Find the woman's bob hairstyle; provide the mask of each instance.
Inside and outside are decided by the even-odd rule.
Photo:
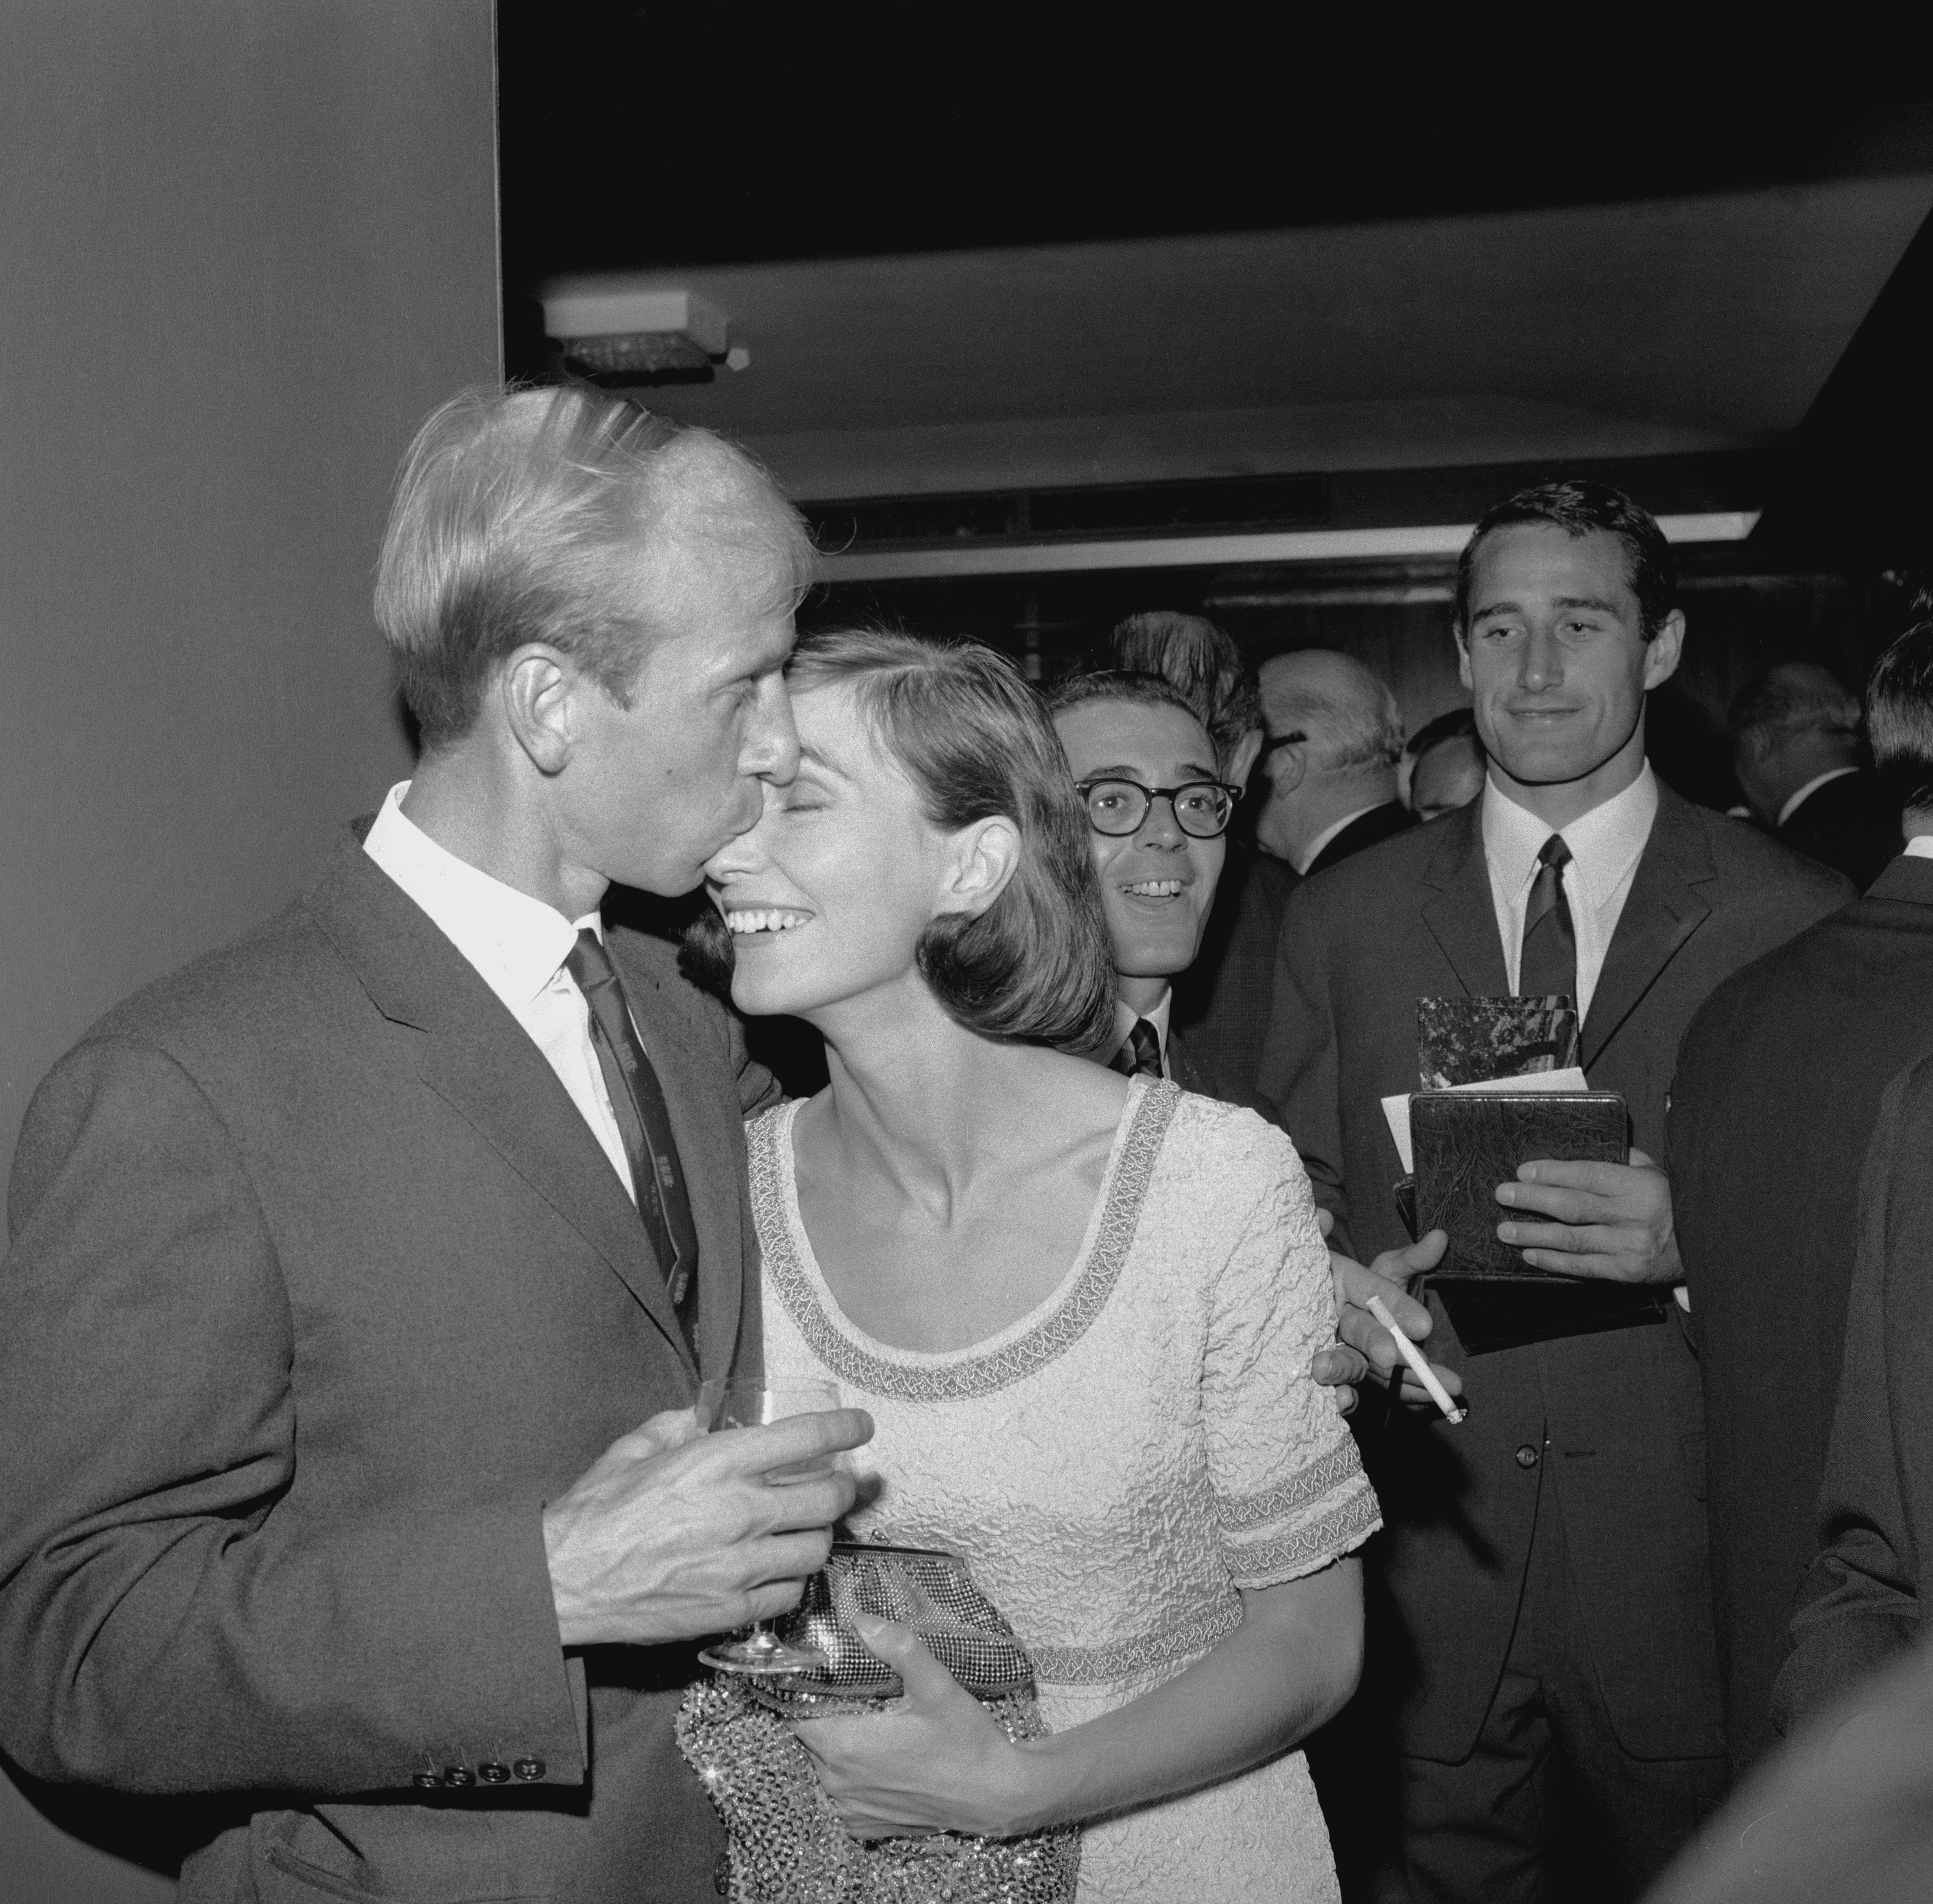
[[[990,647],[968,640],[936,642],[891,630],[855,629],[820,632],[801,639],[787,668],[788,684],[795,695],[834,684],[847,689],[880,749],[911,780],[929,823],[947,833],[1000,815],[1018,827],[1021,851],[1012,877],[983,912],[940,915],[927,926],[918,944],[918,969],[939,1002],[955,1022],[987,1038],[1040,1044],[1086,1055],[1100,1045],[1113,1023],[1114,973],[1085,817],[1064,755],[1042,701],[1010,661]],[[723,920],[708,905],[687,937],[687,967],[699,981],[727,990],[734,960]]]

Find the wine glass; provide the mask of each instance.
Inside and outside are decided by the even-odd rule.
[[[836,1410],[841,1405],[837,1386],[832,1381],[806,1378],[769,1377],[762,1381],[707,1380],[701,1385],[698,1408],[699,1426],[708,1432],[765,1425],[797,1415]],[[737,1638],[708,1647],[698,1656],[704,1663],[726,1672],[752,1674],[782,1674],[813,1671],[830,1663],[822,1651],[781,1640],[767,1621],[760,1619]],[[767,1476],[768,1482],[784,1485],[786,1482],[821,1478],[837,1466],[836,1455],[831,1461],[774,1470]]]

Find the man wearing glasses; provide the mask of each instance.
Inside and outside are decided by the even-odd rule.
[[[1210,1095],[1226,1095],[1207,1068],[1192,1056],[1169,1028],[1173,980],[1196,958],[1225,860],[1223,837],[1240,789],[1219,779],[1215,748],[1200,719],[1176,689],[1153,675],[1110,671],[1074,677],[1051,697],[1055,724],[1090,815],[1091,842],[1114,948],[1117,975],[1117,1037],[1108,1062],[1124,1074],[1167,1077],[1184,1088]]]

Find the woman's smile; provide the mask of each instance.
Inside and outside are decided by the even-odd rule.
[[[1178,877],[1147,878],[1120,885],[1120,890],[1131,899],[1159,906],[1180,899],[1189,881]]]
[[[721,914],[735,942],[752,941],[761,937],[774,937],[809,923],[814,915],[809,911],[790,907],[748,905],[741,901],[728,905],[720,901]]]

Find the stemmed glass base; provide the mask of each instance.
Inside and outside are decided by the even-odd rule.
[[[696,1419],[701,1433],[768,1425],[800,1414],[834,1410],[840,1405],[838,1389],[832,1382],[807,1378],[777,1378],[767,1382],[709,1380],[701,1384]],[[739,1635],[702,1650],[698,1656],[703,1663],[724,1672],[751,1675],[808,1674],[823,1670],[831,1664],[827,1655],[816,1648],[792,1644],[771,1631],[768,1622],[760,1620]],[[813,1471],[778,1470],[767,1476],[768,1485],[814,1477]]]
[[[818,1650],[790,1644],[762,1626],[735,1639],[707,1648],[698,1655],[702,1663],[725,1672],[754,1675],[777,1675],[812,1672],[825,1668],[830,1663],[827,1656]]]

